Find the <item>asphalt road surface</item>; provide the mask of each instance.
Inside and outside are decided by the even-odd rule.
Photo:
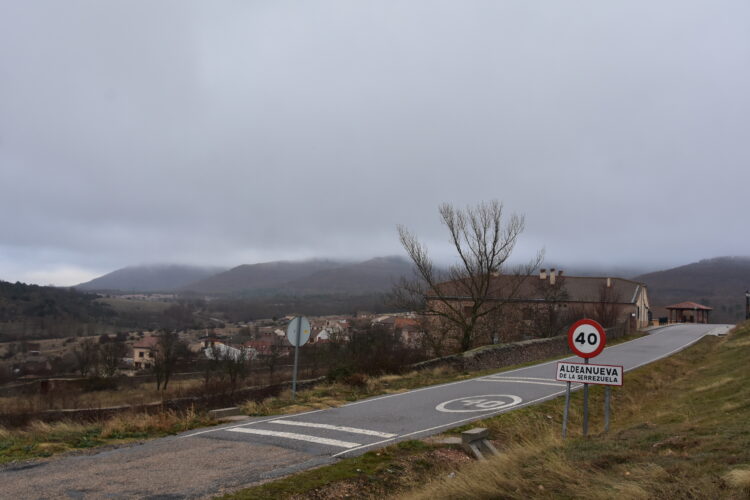
[[[0,472],[0,498],[142,498],[161,499],[204,498],[358,454],[399,441],[424,437],[473,421],[557,397],[565,392],[565,383],[554,380],[557,360],[492,375],[353,402],[342,407],[284,416],[257,418],[86,455],[65,457],[4,467]],[[598,364],[623,365],[627,371],[670,355],[690,345],[706,335],[726,332],[731,327],[724,325],[679,325],[660,329],[645,337],[608,348],[591,362]],[[571,357],[565,360],[582,362],[581,358]]]

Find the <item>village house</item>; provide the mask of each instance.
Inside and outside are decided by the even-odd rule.
[[[279,356],[287,356],[291,350],[291,346],[285,339],[273,334],[268,335],[262,335],[253,340],[248,341],[243,344],[244,346],[253,350],[259,355],[266,356],[274,355]]]
[[[398,317],[394,319],[393,327],[394,331],[405,345],[415,347],[419,345],[423,333],[423,329],[419,322],[416,319],[408,317]]]
[[[648,326],[650,321],[650,307],[646,285],[629,279],[609,277],[581,277],[564,275],[562,271],[542,269],[538,275],[528,276],[500,275],[493,276],[489,283],[489,302],[502,301],[506,303],[499,317],[491,319],[515,331],[522,331],[529,336],[547,336],[559,334],[561,327],[577,319],[586,317],[596,319],[606,327],[625,322],[632,328],[642,328]],[[439,284],[426,298],[429,310],[438,311],[446,307],[444,302],[460,304],[468,313],[474,304],[466,290],[467,282],[452,281]],[[548,320],[546,326],[540,319]],[[535,327],[546,331],[534,331]]]
[[[135,369],[144,369],[154,366],[156,355],[158,348],[159,337],[153,336],[149,336],[137,341],[133,346],[133,365]]]

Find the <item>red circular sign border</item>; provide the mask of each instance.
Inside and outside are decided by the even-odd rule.
[[[606,343],[606,334],[602,326],[596,321],[589,319],[581,319],[573,324],[568,331],[568,344],[573,353],[582,358],[592,358],[597,356],[604,350]],[[594,327],[599,333],[601,337],[601,341],[598,348],[590,353],[581,353],[576,347],[573,340],[573,334],[578,327],[585,324]]]

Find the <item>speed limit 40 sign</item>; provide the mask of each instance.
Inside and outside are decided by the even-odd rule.
[[[604,348],[606,343],[606,335],[602,326],[596,321],[589,319],[582,319],[573,324],[568,331],[568,344],[572,351],[577,355],[583,358],[592,358],[600,354]]]

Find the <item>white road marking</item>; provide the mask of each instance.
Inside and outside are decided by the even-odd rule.
[[[227,429],[231,432],[237,432],[265,436],[278,437],[287,439],[304,441],[331,446],[350,449],[358,447],[363,445],[357,443],[344,441],[307,435],[303,434],[284,432],[273,431],[261,429],[237,428]]]
[[[544,385],[560,387],[565,387],[565,384],[563,383],[542,382],[526,380],[516,379],[487,378],[482,378],[484,379],[479,379],[480,381],[497,382],[515,383],[522,384],[529,384]]]
[[[440,429],[454,427],[465,422],[483,420],[495,415],[503,413],[513,410],[534,404],[540,402],[553,399],[567,391],[562,390],[521,404],[513,407],[500,409],[489,414],[484,414],[480,416],[474,416],[433,427],[419,430],[399,436],[399,440],[423,433],[426,433]],[[395,441],[395,438],[392,438],[378,442],[362,445],[358,448],[346,450],[332,455],[332,457],[337,457],[347,453],[381,445],[391,441]]]
[[[529,377],[506,376],[502,374],[497,374],[495,375],[490,375],[484,379],[492,379],[496,378],[501,379],[524,380],[529,380],[546,381],[553,382],[557,380],[551,378]]]
[[[398,436],[400,441],[413,436],[425,433],[429,433],[441,429],[454,427],[467,422],[487,419],[495,415],[518,409],[541,402],[553,399],[567,392],[563,390],[525,402],[513,407],[500,409],[490,413],[466,418],[429,428],[422,429]],[[704,337],[699,337],[680,347],[671,351],[667,354],[642,363],[631,368],[624,370],[627,372],[661,359],[686,348],[701,340]],[[369,448],[373,448],[391,441],[395,441],[395,437],[378,442],[362,445],[358,448],[346,450],[332,455],[332,457],[337,457],[349,453]],[[555,363],[559,360],[552,361],[543,363],[510,371],[504,373],[511,373],[549,364]],[[640,337],[640,338],[625,342],[609,348],[611,349],[635,342],[649,337]],[[584,384],[572,384],[571,390],[580,389]],[[571,360],[577,357],[570,357]],[[670,328],[666,327],[663,330]]]
[[[473,382],[480,380],[475,378],[468,379],[430,386],[404,392],[384,395],[365,399],[345,404],[341,407],[347,407],[395,397],[408,396],[416,392],[440,389],[448,386]],[[550,361],[497,373],[496,375],[503,375],[533,370],[543,366],[555,364],[560,361],[570,361],[581,360],[576,356],[562,355]],[[611,352],[621,347],[625,347],[631,344],[638,344],[646,341],[650,337],[648,336],[641,337],[614,345],[605,349],[604,353]],[[661,329],[668,330],[671,326]],[[642,364],[647,364],[652,361],[648,361]],[[693,341],[689,345],[700,339]]]
[[[280,418],[278,416],[274,416],[269,418],[257,420],[250,422],[245,422],[238,424],[223,427],[213,428],[206,430],[200,431],[176,437],[179,439],[188,437],[192,437],[203,434],[222,431],[229,430],[234,428],[247,426],[270,421]],[[294,416],[300,416],[324,411],[324,409],[318,409],[297,414]]]
[[[436,411],[451,413],[459,413],[474,412],[498,410],[514,406],[522,402],[522,398],[514,395],[478,395],[459,398],[443,402],[435,407]],[[453,408],[448,407],[453,403]]]
[[[378,400],[410,395],[417,392],[439,389],[449,386],[474,382],[480,379],[472,378],[447,383],[424,387],[406,392],[383,395],[352,402],[342,406],[346,407],[373,402]],[[501,376],[532,370],[543,366],[555,364],[560,361],[574,361],[581,358],[574,356],[560,356],[550,361],[497,373],[496,375]],[[633,344],[639,344],[644,342],[652,336],[662,334],[677,325],[671,325],[661,329],[658,332],[614,345],[605,349],[604,353],[614,352]],[[247,423],[237,424],[230,427],[223,427],[205,430],[177,437],[177,438],[190,437],[208,433],[230,430],[237,427],[252,425],[273,420],[279,417],[275,416],[267,419]],[[701,340],[701,336],[663,355],[625,369],[626,372],[633,370],[650,363],[660,360],[688,347]],[[566,391],[562,391],[530,402],[524,403],[514,408],[523,407],[547,399],[551,399]],[[297,416],[319,412],[325,410],[314,410],[294,415]],[[478,419],[477,417],[471,417],[455,423]],[[374,446],[379,443],[363,445],[359,448]],[[582,385],[573,384],[572,389],[580,388]],[[449,426],[449,424],[427,430],[432,430]],[[401,436],[404,437],[424,431],[424,430]],[[393,441],[392,438],[381,442]],[[333,456],[336,456],[347,452],[342,452]],[[480,418],[487,418],[486,415]]]
[[[339,426],[327,424],[315,423],[296,421],[284,419],[270,421],[269,423],[276,424],[281,424],[294,426],[318,428],[365,435],[387,438],[391,438],[397,436],[397,434],[393,434],[365,429],[343,426]]]

